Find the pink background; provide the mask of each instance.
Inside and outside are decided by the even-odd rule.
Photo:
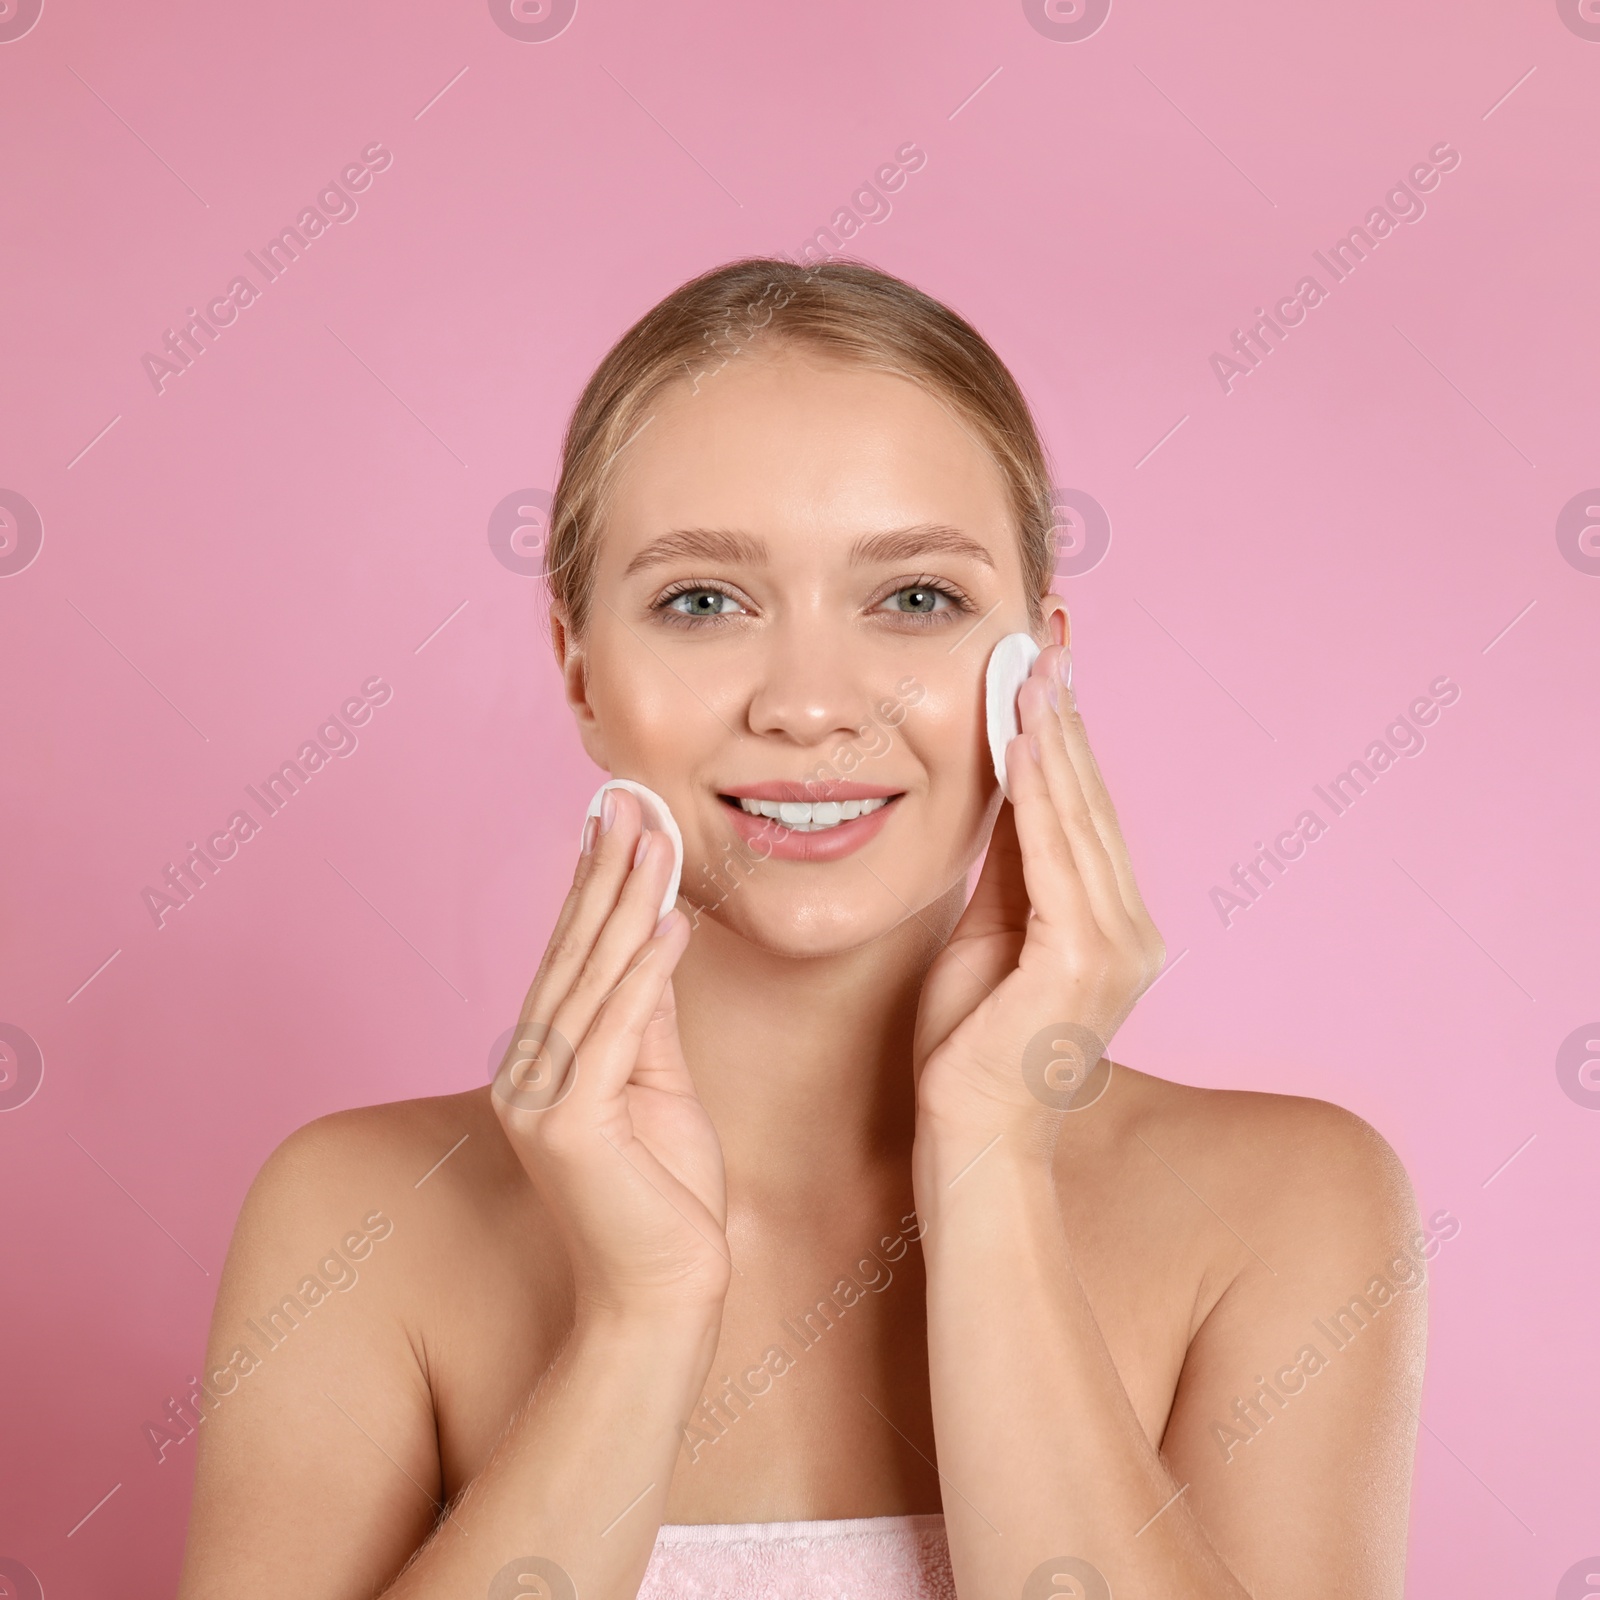
[[[515,40],[486,4],[89,7],[48,0],[35,27],[0,47],[1,483],[39,510],[43,550],[0,584],[7,876],[0,1018],[43,1050],[38,1090],[0,1116],[5,1450],[0,1458],[0,1555],[30,1568],[48,1596],[169,1594],[183,1541],[193,1444],[155,1460],[141,1431],[196,1369],[235,1211],[259,1163],[290,1130],[331,1109],[478,1085],[542,951],[595,782],[558,698],[535,584],[491,553],[489,513],[514,491],[550,487],[563,420],[592,366],[623,327],[684,278],[737,254],[797,250],[908,139],[928,157],[853,247],[968,314],[1014,368],[1056,456],[1058,482],[1095,498],[1114,528],[1104,560],[1066,581],[1083,709],[1175,961],[1117,1038],[1118,1058],[1182,1081],[1326,1096],[1367,1116],[1401,1152],[1423,1209],[1460,1219],[1433,1265],[1433,1327],[1414,1495],[1410,1592],[1547,1595],[1599,1543],[1594,1249],[1600,1081],[1557,1081],[1557,1049],[1596,1019],[1595,694],[1600,544],[1562,556],[1557,514],[1600,480],[1595,388],[1600,11],[1536,0],[1504,4],[1115,6],[1089,38],[1050,39],[1024,6],[582,6],[556,38]],[[187,844],[216,829],[373,674],[394,688],[358,738],[159,932],[140,898]],[[358,203],[158,396],[140,360],[374,140],[394,155]],[[1207,896],[1444,673],[1462,692],[1406,758],[1228,928]],[[1443,140],[1462,160],[1284,345],[1225,393],[1207,362]]]

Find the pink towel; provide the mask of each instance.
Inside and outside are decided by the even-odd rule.
[[[956,1600],[942,1513],[848,1519],[767,1523],[662,1525],[638,1594],[639,1600]]]

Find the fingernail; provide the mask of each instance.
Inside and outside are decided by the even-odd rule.
[[[641,832],[633,859],[633,867],[637,868],[643,860],[647,851],[651,837],[651,830],[646,829]]]
[[[1064,685],[1070,687],[1072,679],[1072,659],[1070,649],[1063,649],[1062,653],[1058,659],[1057,672]]]
[[[660,937],[667,931],[672,922],[675,912],[670,910],[658,923],[654,931],[653,937]]]
[[[585,822],[582,835],[581,850],[581,855],[587,855],[592,852],[599,828],[599,819],[595,817],[588,817]]]
[[[1058,680],[1053,677],[1047,681],[1046,687],[1047,699],[1053,709],[1059,709],[1060,687]]]
[[[600,817],[600,832],[604,833],[609,831],[615,819],[616,802],[614,790],[608,790],[603,799]]]
[[[1036,735],[1029,735],[1029,746],[1032,757],[1036,763],[1042,764],[1042,757],[1039,742]]]

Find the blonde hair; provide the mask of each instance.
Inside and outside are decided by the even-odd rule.
[[[700,386],[759,335],[908,377],[951,405],[990,450],[1006,481],[1016,527],[1031,624],[1042,620],[1039,599],[1049,587],[1055,558],[1052,495],[1047,457],[1027,402],[1008,369],[981,335],[956,312],[902,280],[861,262],[841,258],[804,266],[783,258],[749,257],[706,271],[668,294],[620,337],[591,376],[571,416],[563,442],[561,469],[549,514],[544,576],[552,603],[560,607],[574,636],[583,637],[592,605],[598,546],[613,462],[647,421],[650,402],[662,387],[676,379]]]

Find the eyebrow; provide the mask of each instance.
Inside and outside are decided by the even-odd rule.
[[[624,578],[657,565],[688,558],[733,564],[763,565],[770,557],[765,540],[725,529],[676,529],[651,542],[631,559],[624,573]],[[851,548],[850,563],[856,565],[904,561],[925,553],[940,553],[974,559],[993,569],[995,561],[983,545],[953,526],[941,524],[917,524],[860,537]]]

